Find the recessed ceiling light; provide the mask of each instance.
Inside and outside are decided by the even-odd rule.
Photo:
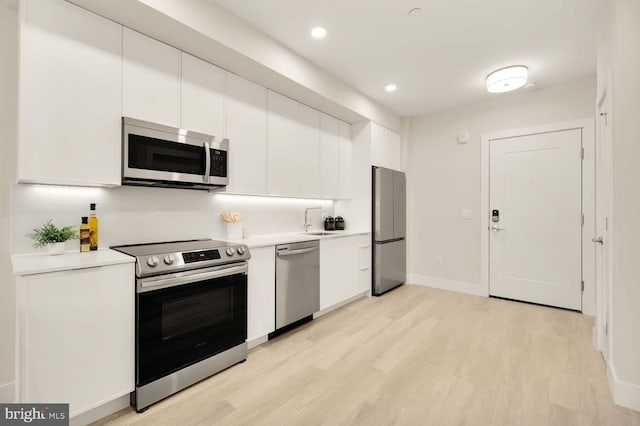
[[[319,27],[315,27],[311,30],[311,34],[313,38],[317,39],[321,39],[325,37],[327,33],[326,29],[322,27],[318,26]]]
[[[502,93],[515,90],[523,86],[527,83],[528,75],[528,68],[525,66],[512,66],[504,68],[495,71],[488,76],[486,80],[486,86],[489,93]]]
[[[393,92],[397,90],[397,85],[395,84],[389,84],[385,86],[385,90],[388,92]]]

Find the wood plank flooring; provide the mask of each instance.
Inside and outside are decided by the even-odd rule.
[[[152,406],[142,415],[128,408],[100,421],[102,425],[447,425],[640,425],[640,413],[615,406],[608,391],[604,361],[591,345],[592,318],[577,313],[520,303],[479,297],[416,286],[405,285],[379,298],[362,299],[252,350],[246,363],[237,365]]]

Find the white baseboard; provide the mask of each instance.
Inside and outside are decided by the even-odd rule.
[[[367,290],[352,297],[327,308],[321,310],[312,315],[314,319],[326,314],[337,309],[355,301],[366,296],[370,295],[370,290]]]
[[[640,385],[621,381],[618,377],[614,366],[610,362],[607,365],[607,377],[611,393],[615,404],[638,411],[640,411]]]
[[[0,403],[12,403],[16,401],[15,394],[15,382],[9,382],[0,385]]]
[[[129,406],[130,404],[130,398],[129,393],[125,395],[90,410],[75,416],[70,419],[70,425],[75,426],[86,425],[106,417]]]
[[[482,288],[482,285],[478,283],[474,283],[452,280],[444,279],[436,277],[432,277],[413,274],[407,275],[407,283],[412,284],[453,291],[473,295],[487,297],[486,290]]]

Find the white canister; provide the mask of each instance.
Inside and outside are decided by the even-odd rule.
[[[226,223],[226,229],[227,239],[234,240],[239,240],[243,238],[242,226],[240,222],[236,222],[234,223],[228,222],[230,223]]]

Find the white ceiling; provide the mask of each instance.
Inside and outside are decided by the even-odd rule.
[[[485,76],[492,71],[508,65],[521,64],[529,66],[530,80],[536,81],[538,88],[596,75],[596,43],[597,5],[600,0],[263,0],[213,0],[289,48],[313,62],[388,108],[403,116],[416,116],[481,100],[490,96],[505,96],[486,93]],[[316,25],[324,26],[328,31],[327,37],[319,42],[310,37],[309,30]],[[398,90],[391,94],[384,91],[384,85],[392,82],[398,84]],[[424,11],[418,16],[409,16],[408,11],[418,6]]]

